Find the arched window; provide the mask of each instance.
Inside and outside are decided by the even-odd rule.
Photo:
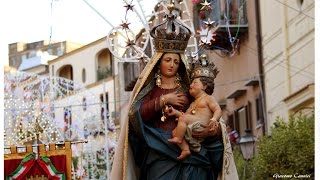
[[[97,79],[98,81],[112,76],[113,72],[112,74],[113,68],[112,70],[113,65],[112,60],[112,56],[109,50],[108,49],[104,49],[98,54],[97,65]]]
[[[65,79],[73,80],[73,69],[71,65],[66,65],[62,67],[57,71],[57,75],[60,77],[67,78]]]
[[[84,67],[82,70],[82,82],[85,83],[86,81],[86,71]]]

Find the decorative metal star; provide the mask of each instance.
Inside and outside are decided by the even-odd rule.
[[[215,22],[216,21],[211,21],[211,20],[209,17],[207,21],[202,21],[205,23],[203,24],[207,24],[206,25],[209,29],[213,27]]]
[[[123,23],[119,25],[122,26],[123,29],[129,29],[129,24],[132,24],[127,22],[128,21],[123,21]]]
[[[197,30],[197,34],[198,32],[200,36],[199,46],[207,46],[211,45],[211,41],[215,41],[214,36],[216,35],[212,32],[213,31],[208,28],[202,29],[202,28],[199,30]]]
[[[144,59],[144,57],[140,55],[141,56],[139,56],[136,58],[140,61],[143,61]]]
[[[135,44],[134,40],[127,39],[129,40],[125,43],[127,43],[126,47],[130,47],[134,45],[135,45]]]
[[[199,10],[202,11],[204,10],[207,11],[211,10],[211,5],[210,7],[211,1],[210,3],[206,0],[205,1],[204,3],[200,3],[202,6],[203,7]]]
[[[135,5],[127,4],[123,7],[126,7],[126,11],[132,10],[133,12],[133,8],[134,6]]]
[[[200,39],[199,44],[200,47],[205,46],[210,46],[211,44],[210,40],[209,42],[201,40]]]

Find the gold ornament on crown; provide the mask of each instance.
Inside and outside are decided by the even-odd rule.
[[[186,48],[187,48],[188,42],[189,38],[190,40],[191,33],[190,29],[177,20],[175,19],[178,17],[171,12],[174,10],[174,7],[171,3],[168,7],[169,12],[170,13],[165,15],[165,21],[157,26],[153,27],[150,33],[153,38],[154,46],[155,50],[158,52],[184,53]]]
[[[203,54],[200,56],[200,60],[195,62],[191,64],[191,79],[194,79],[200,77],[206,77],[210,78],[214,80],[219,72],[217,69],[217,68],[213,62],[208,62],[207,57],[205,54]]]

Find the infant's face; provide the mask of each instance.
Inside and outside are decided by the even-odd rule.
[[[195,78],[190,85],[189,93],[193,96],[194,96],[204,90],[206,88],[202,85],[204,84],[200,81],[200,78]]]

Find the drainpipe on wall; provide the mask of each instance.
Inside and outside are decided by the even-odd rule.
[[[291,92],[291,88],[290,71],[290,64],[288,48],[289,46],[288,34],[287,21],[288,21],[287,6],[283,5],[282,6],[282,11],[283,15],[282,24],[283,44],[283,56],[285,60],[285,66],[286,80],[287,92],[289,96]],[[287,4],[287,0],[284,0],[284,4]]]
[[[255,1],[256,28],[256,34],[258,53],[258,62],[260,87],[261,97],[262,95],[263,116],[264,116],[262,124],[263,124],[263,129],[262,127],[263,134],[266,134],[268,122],[267,120],[266,107],[266,103],[265,86],[264,79],[263,54],[262,40],[261,29],[261,24],[260,9],[260,5],[259,0]]]

